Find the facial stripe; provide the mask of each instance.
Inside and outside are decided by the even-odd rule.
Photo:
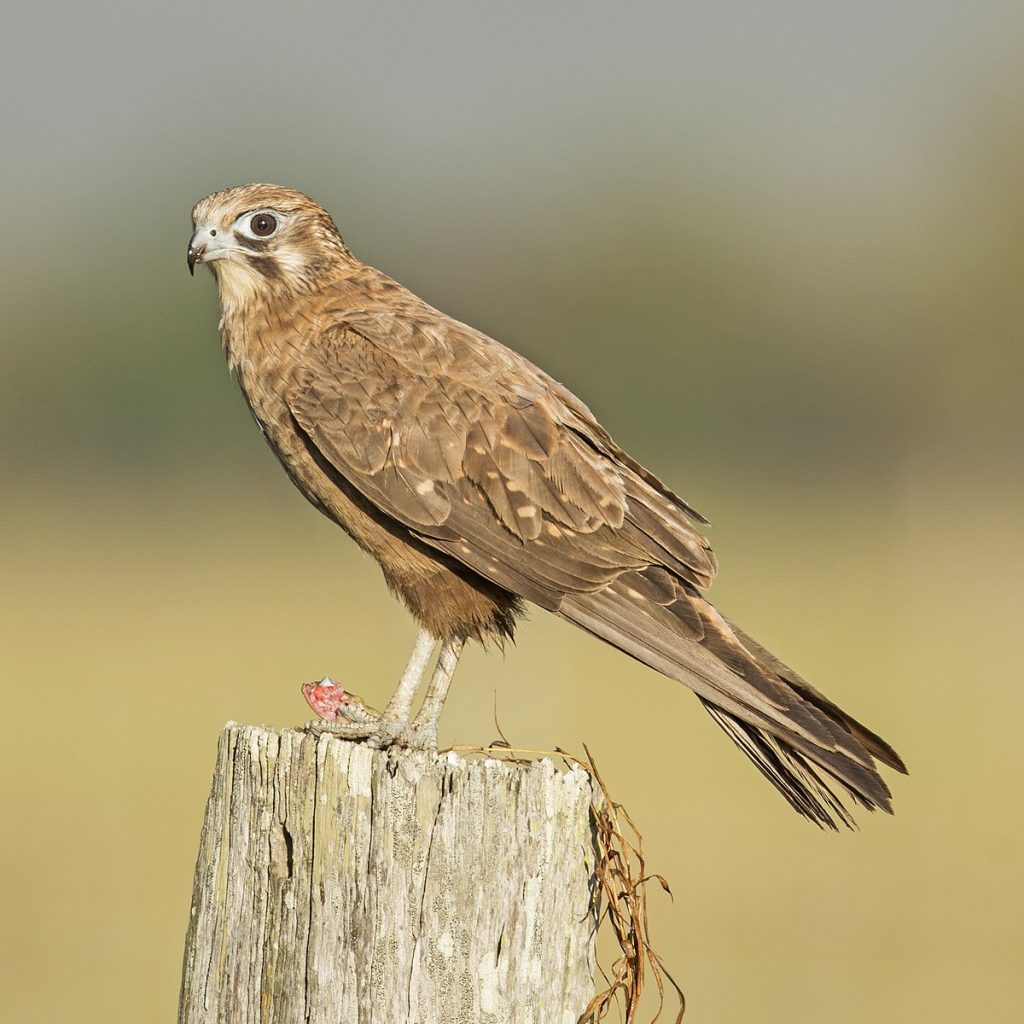
[[[267,279],[271,281],[277,281],[282,280],[283,276],[280,264],[272,257],[247,256],[246,258],[249,265],[254,269],[258,271]]]
[[[265,252],[270,246],[275,239],[269,238],[259,239],[235,233],[234,238],[238,245],[255,252]]]

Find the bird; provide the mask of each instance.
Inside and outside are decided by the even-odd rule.
[[[336,704],[323,727],[380,745],[436,746],[437,724],[459,658],[467,642],[502,645],[511,639],[527,604],[540,607],[691,689],[715,720],[798,813],[823,828],[854,827],[852,806],[892,812],[891,794],[878,765],[906,774],[904,762],[887,742],[854,719],[716,609],[704,595],[718,569],[701,514],[617,444],[580,399],[522,355],[438,310],[391,278],[353,256],[329,212],[302,192],[276,184],[245,184],[214,192],[195,204],[187,256],[189,272],[206,265],[217,283],[221,312],[219,331],[228,364],[265,439],[299,491],[379,563],[388,587],[403,601],[420,627],[411,656],[389,703],[378,715],[355,702]],[[410,711],[436,649],[438,654],[417,716]]]

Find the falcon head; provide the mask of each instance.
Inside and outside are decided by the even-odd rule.
[[[232,305],[242,304],[257,295],[282,291],[296,292],[313,288],[341,264],[351,262],[351,256],[329,214],[302,192],[274,185],[248,184],[213,193],[197,203],[192,212],[194,230],[186,253],[190,274],[198,263],[208,264],[218,283],[222,300]]]

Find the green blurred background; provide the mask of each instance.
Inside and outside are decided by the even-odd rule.
[[[669,876],[676,899],[653,898],[654,939],[688,992],[692,1022],[999,1021],[1019,1013],[1024,835],[1019,777],[1021,580],[1024,89],[1024,14],[1019,3],[967,2],[563,4],[144,4],[100,0],[88,5],[7,5],[0,42],[0,171],[5,188],[0,379],[3,742],[0,959],[5,1020],[108,1022],[173,1020],[198,833],[219,728],[227,718],[284,725],[305,719],[299,684],[327,673],[377,704],[387,698],[415,631],[371,564],[294,492],[251,424],[218,347],[215,289],[205,273],[190,281],[184,259],[192,202],[225,185],[260,179],[301,187],[332,209],[352,248],[441,307],[525,352],[583,396],[617,438],[711,518],[723,572],[712,593],[727,612],[900,749],[914,774],[894,780],[897,816],[864,819],[859,834],[821,835],[790,812],[681,688],[538,612],[507,656],[467,655],[442,724],[442,742],[491,740],[495,702],[504,732],[521,746],[590,748],[646,835],[650,867]]]

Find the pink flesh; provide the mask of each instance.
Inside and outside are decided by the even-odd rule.
[[[319,718],[332,722],[338,718],[340,708],[345,704],[350,703],[350,697],[342,687],[333,683],[318,682],[303,684],[302,693],[310,707]]]

